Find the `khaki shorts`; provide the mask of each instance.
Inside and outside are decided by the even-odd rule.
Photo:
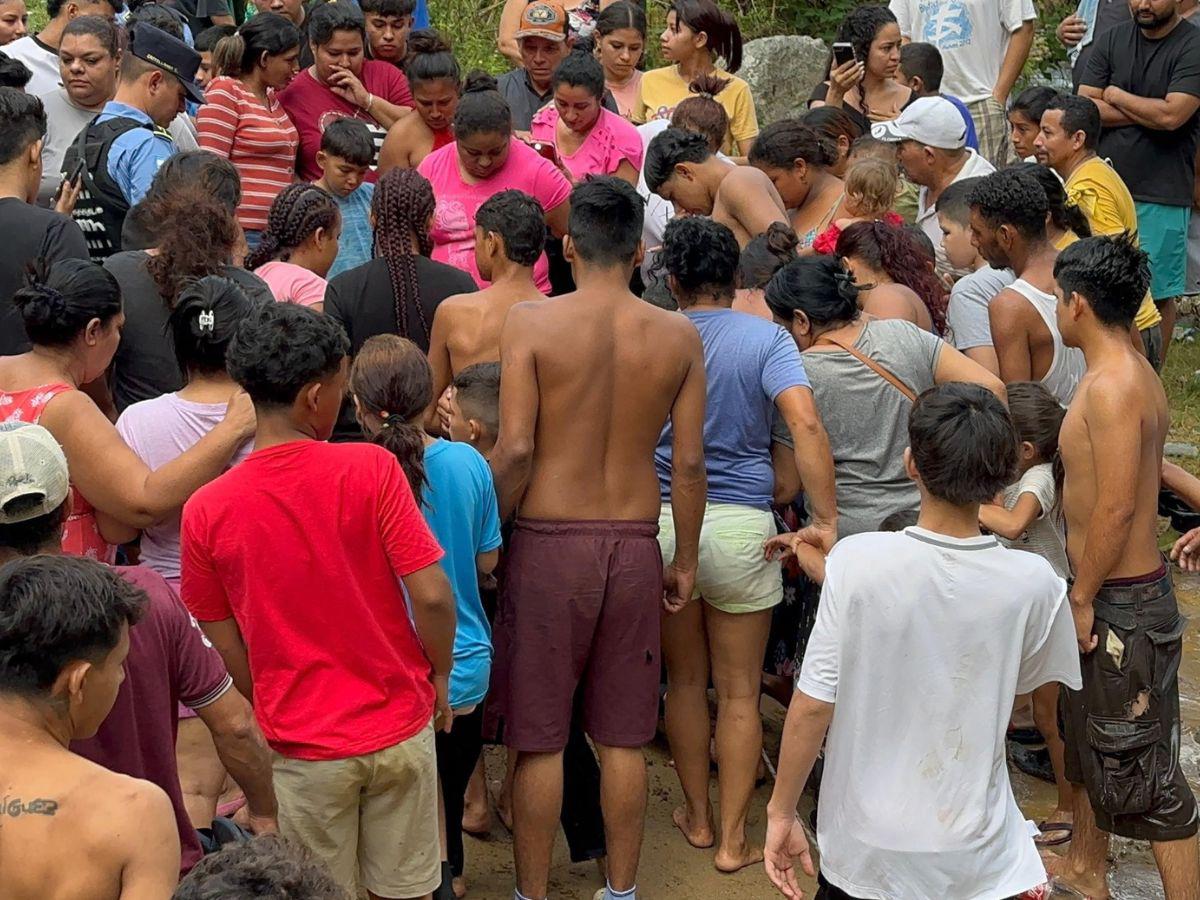
[[[720,611],[734,614],[754,612],[775,607],[783,600],[782,571],[779,563],[767,561],[764,555],[764,541],[778,533],[770,510],[728,503],[706,503],[700,538],[695,595]],[[659,541],[665,563],[669,565],[676,552],[671,504],[662,504],[659,523]]]
[[[377,896],[388,898],[418,898],[435,891],[441,881],[436,760],[432,723],[405,742],[366,755],[338,760],[297,760],[274,754],[274,783],[279,805],[279,828],[285,837],[304,843],[330,870],[353,897],[356,883]]]

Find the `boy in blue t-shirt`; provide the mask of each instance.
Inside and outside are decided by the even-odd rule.
[[[364,180],[375,159],[375,144],[365,123],[350,117],[333,121],[325,130],[315,159],[323,175],[315,184],[334,196],[340,211],[342,224],[338,254],[326,277],[331,278],[340,273],[370,261],[373,255],[373,232],[370,215],[375,185]]]

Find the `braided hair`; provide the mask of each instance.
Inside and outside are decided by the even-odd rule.
[[[376,224],[374,236],[374,255],[386,261],[395,304],[396,328],[399,335],[409,337],[411,333],[408,310],[410,304],[415,308],[427,342],[430,336],[431,326],[420,300],[415,255],[430,256],[434,244],[427,228],[435,209],[435,201],[431,183],[414,169],[396,168],[388,171],[378,180],[372,201],[372,213]]]
[[[322,189],[311,183],[295,182],[286,187],[274,200],[268,213],[267,226],[258,247],[247,256],[245,263],[247,269],[253,270],[272,260],[287,261],[292,252],[319,229],[333,229],[340,217],[340,211],[333,197]]]

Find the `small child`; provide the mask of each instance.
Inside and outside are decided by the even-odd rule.
[[[897,166],[879,159],[867,158],[852,163],[847,173],[845,181],[845,209],[850,215],[832,222],[814,241],[812,248],[817,253],[834,254],[839,236],[846,227],[857,222],[880,220],[892,225],[899,226],[904,224],[904,220],[892,210],[900,187]]]
[[[448,399],[448,415],[446,423],[446,430],[451,440],[468,443],[486,458],[490,455],[498,438],[499,418],[500,363],[496,362],[474,364],[465,368],[454,377]]]
[[[995,374],[999,374],[999,364],[991,333],[989,306],[995,296],[1016,279],[1012,270],[991,268],[979,253],[971,238],[969,195],[980,179],[968,178],[952,184],[945,189],[937,201],[936,210],[943,237],[942,245],[949,265],[953,270],[964,270],[968,273],[953,284],[947,309],[948,338],[954,347]]]
[[[979,523],[999,538],[1006,546],[1036,554],[1044,558],[1061,578],[1069,577],[1069,567],[1058,509],[1059,489],[1054,470],[1054,460],[1058,452],[1059,434],[1065,410],[1043,385],[1033,382],[1019,382],[1008,385],[1009,410],[1020,439],[1018,469],[1019,479],[1005,488],[1002,495],[1003,505],[985,504],[980,506]],[[1064,775],[1064,745],[1057,726],[1058,683],[1050,683],[1033,690],[1033,718],[1048,750],[1058,792],[1057,808],[1039,827],[1041,834],[1034,840],[1041,847],[1056,846],[1070,841],[1073,805],[1071,788]]]
[[[488,688],[492,658],[491,628],[480,598],[479,576],[491,574],[497,563],[501,539],[497,500],[491,472],[485,459],[470,446],[429,436],[424,429],[424,414],[433,398],[432,370],[424,354],[412,341],[395,335],[378,335],[367,340],[354,360],[349,385],[362,430],[375,442],[394,453],[420,501],[426,521],[446,554],[440,561],[454,589],[457,617],[449,695],[454,717],[451,732],[436,734],[437,764],[442,787],[445,821],[453,825],[445,830],[449,873],[443,869],[443,886],[462,877],[464,858],[461,823],[466,786],[480,756],[482,745],[482,704]]]
[[[245,265],[266,283],[277,301],[295,303],[322,312],[327,282],[325,278],[337,254],[341,220],[338,208],[330,194],[313,184],[296,182],[285,188],[275,199],[268,214],[267,227],[258,246],[247,255]]]
[[[341,213],[342,227],[338,253],[326,277],[331,278],[344,271],[369,262],[373,255],[373,232],[370,214],[375,185],[365,180],[375,160],[375,145],[369,129],[364,122],[349,117],[334,120],[323,132],[320,148],[315,156],[323,176],[315,184],[332,195]]]
[[[879,140],[868,134],[856,139],[851,146],[848,161],[851,166],[864,159],[878,159],[898,169],[898,157],[897,144]],[[907,224],[915,223],[919,205],[919,188],[906,178],[902,177],[898,181],[897,193],[891,207]]]

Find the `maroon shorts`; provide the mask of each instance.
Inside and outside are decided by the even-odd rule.
[[[657,722],[660,669],[660,620],[663,566],[655,522],[518,520],[506,552],[505,576],[495,626],[495,657],[488,706],[489,730],[512,749],[529,752],[560,752],[566,746],[577,689],[580,694],[581,723],[586,733],[602,746],[639,747],[653,739]]]

